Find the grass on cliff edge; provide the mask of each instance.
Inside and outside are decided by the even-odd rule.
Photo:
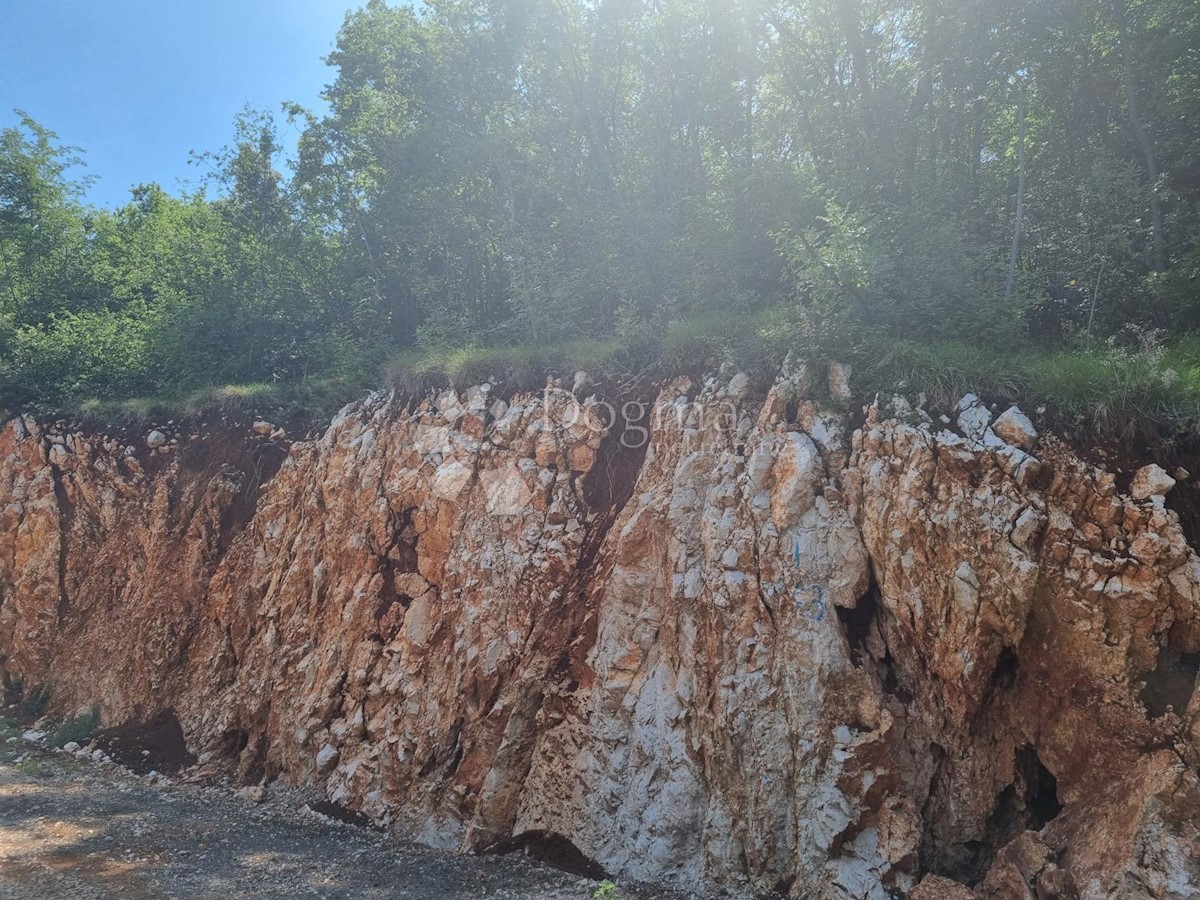
[[[1004,401],[1051,407],[1060,420],[1089,424],[1100,433],[1127,438],[1139,434],[1162,436],[1163,431],[1200,425],[1200,336],[1192,333],[1168,348],[1123,349],[1108,347],[1086,350],[1004,353],[956,344],[925,346],[904,343],[883,349],[875,361],[861,360],[860,372],[875,390],[891,392],[901,389],[909,395],[924,392],[934,406],[947,408],[968,391]]]
[[[550,374],[570,380],[576,370],[587,370],[593,383],[630,374],[668,375],[744,371],[769,380],[786,356],[819,364],[836,359],[854,365],[853,385],[860,399],[900,391],[913,398],[924,393],[932,409],[949,409],[965,392],[974,392],[990,400],[1050,407],[1060,422],[1075,422],[1112,436],[1154,435],[1200,424],[1200,332],[1184,335],[1166,346],[1114,347],[1052,351],[1018,349],[1010,352],[958,343],[931,344],[860,332],[848,341],[843,333],[800,328],[785,312],[769,311],[758,315],[697,317],[673,323],[659,337],[492,346],[478,345],[396,354],[387,365],[383,378],[385,385],[413,395],[449,385],[459,389],[487,380],[511,390],[536,390]],[[311,379],[303,382],[219,386],[181,396],[84,403],[70,412],[98,422],[135,422],[226,413],[273,412],[322,422],[341,406],[380,384],[369,379]]]
[[[179,395],[129,398],[117,400],[89,400],[69,409],[49,411],[104,424],[136,424],[205,416],[271,414],[282,419],[296,418],[319,422],[329,418],[344,404],[356,398],[370,386],[367,382],[342,379],[309,379],[293,383],[257,383],[224,385],[206,388]]]
[[[855,343],[798,333],[786,320],[769,313],[754,317],[711,317],[674,323],[660,341],[632,345],[615,341],[488,347],[474,345],[450,350],[402,353],[391,360],[386,375],[389,386],[412,394],[449,385],[460,389],[486,380],[520,389],[537,389],[549,374],[569,379],[576,370],[587,370],[593,383],[608,376],[645,371],[663,374],[745,371],[770,378],[786,356],[819,364],[839,359],[854,365],[853,387],[859,397],[900,392],[912,397],[924,394],[931,408],[949,410],[965,392],[973,392],[992,400],[1051,407],[1060,421],[1089,425],[1101,433],[1122,437],[1200,425],[1200,332],[1187,334],[1167,346],[1142,345],[1132,349],[1103,344],[1090,349],[1002,351],[959,343],[922,343],[879,336],[859,337]]]

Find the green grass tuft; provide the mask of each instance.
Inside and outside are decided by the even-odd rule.
[[[594,375],[611,367],[618,362],[622,348],[617,341],[577,341],[559,344],[492,347],[470,345],[454,349],[409,351],[393,357],[386,368],[386,378],[390,386],[409,394],[421,394],[428,390],[448,386],[461,389],[487,381],[496,384],[503,384],[515,390],[530,390],[541,387],[549,375],[567,376],[583,368]]]
[[[207,415],[235,414],[271,410],[315,420],[326,418],[346,403],[361,395],[369,386],[365,380],[335,378],[331,379],[311,379],[294,383],[256,383],[223,385],[200,389],[179,396],[139,397],[116,400],[89,400],[69,409],[50,411],[56,414],[64,413],[81,416],[84,420],[108,424],[135,425]]]

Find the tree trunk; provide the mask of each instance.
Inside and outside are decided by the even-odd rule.
[[[1011,300],[1014,290],[1023,226],[1024,203],[1027,159],[1026,144],[1027,92],[1026,76],[1022,76],[1019,100],[1018,117],[1018,179],[1016,203],[1016,213],[1005,292],[1005,298]]]
[[[919,154],[922,120],[931,109],[933,101],[933,72],[942,52],[938,29],[940,22],[940,2],[930,2],[926,12],[926,25],[920,65],[920,74],[907,119],[909,132],[901,194],[901,199],[906,206],[910,205],[913,197]]]
[[[864,100],[870,95],[870,86],[867,50],[863,35],[859,8],[857,0],[838,0],[837,9],[841,26],[850,52],[852,68],[850,85]]]
[[[1128,23],[1124,0],[1113,0],[1113,7],[1118,29],[1123,64],[1128,116],[1135,139],[1143,155],[1150,184],[1149,195],[1152,223],[1153,261],[1154,272],[1165,272],[1166,264],[1165,256],[1164,221],[1161,201],[1158,193],[1159,169],[1153,146],[1140,115],[1129,43]]]
[[[758,36],[760,24],[755,4],[747,4],[744,10],[744,29],[743,39],[748,43],[744,49],[745,55],[742,66],[744,75],[745,121],[745,143],[746,167],[753,166],[755,150],[754,119],[754,106],[758,89]]]
[[[1100,264],[1092,295],[1086,333],[1089,340],[1092,334],[1094,319],[1098,303],[1098,299],[1102,278],[1107,260],[1107,256],[1101,258]]]

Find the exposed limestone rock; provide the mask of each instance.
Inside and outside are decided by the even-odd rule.
[[[813,401],[809,374],[785,372],[759,401],[739,379],[663,384],[651,414],[608,435],[604,410],[560,387],[497,400],[488,385],[407,407],[380,395],[341,410],[320,439],[291,444],[218,434],[148,458],[101,436],[53,440],[28,416],[0,430],[0,651],[4,673],[31,685],[53,682],[52,706],[65,713],[99,699],[108,725],[175,712],[198,758],[254,785],[280,779],[321,785],[331,799],[433,845],[476,851],[523,832],[558,833],[617,876],[697,885],[712,881],[807,898],[1187,897],[1200,876],[1200,699],[1194,698],[1194,654],[1200,653],[1200,563],[1165,504],[1157,474],[1125,498],[1111,475],[1082,463],[1049,435],[1037,441],[1007,412],[995,422],[975,397],[959,404],[957,435],[905,400],[869,410],[859,430]]]
[[[315,762],[316,768],[319,773],[326,773],[336,764],[340,755],[339,749],[331,744],[325,744],[316,755]]]
[[[837,403],[847,403],[852,399],[851,378],[851,365],[844,363],[833,363],[829,365],[828,376],[828,385],[831,398]]]
[[[604,580],[590,591],[596,637],[576,676],[580,681],[555,726],[538,737],[528,781],[543,786],[522,796],[515,830],[540,828],[570,835],[583,851],[634,877],[673,877],[690,883],[716,871],[741,872],[760,888],[794,876],[798,891],[877,895],[894,862],[877,840],[848,841],[872,779],[873,713],[864,713],[866,734],[842,727],[820,685],[833,683],[848,708],[878,711],[869,685],[855,674],[839,626],[835,607],[853,607],[868,586],[867,558],[845,506],[835,498],[817,445],[800,431],[750,432],[741,447],[726,419],[697,423],[683,410],[662,420],[631,500],[613,526],[597,564]],[[717,398],[703,392],[688,407],[702,410]],[[683,395],[689,386],[681,381],[663,395]]]
[[[146,436],[146,446],[153,450],[157,449],[165,445],[168,440],[167,436],[162,432],[158,430],[153,430]]]
[[[983,440],[990,424],[990,414],[983,402],[974,394],[966,394],[959,402],[957,406],[957,423],[964,436],[971,440],[978,441]]]
[[[1166,471],[1156,464],[1152,464],[1139,469],[1134,475],[1131,483],[1130,490],[1133,497],[1138,500],[1146,500],[1152,497],[1165,496],[1176,485],[1176,479],[1172,478]]]
[[[267,797],[267,790],[263,785],[245,786],[234,793],[240,799],[252,803],[262,803],[266,801]]]
[[[1024,451],[1031,450],[1038,437],[1038,432],[1029,418],[1016,406],[1012,406],[999,416],[993,426],[995,433],[1006,442]]]

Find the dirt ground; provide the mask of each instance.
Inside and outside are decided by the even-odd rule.
[[[297,792],[274,788],[263,803],[236,794],[228,787],[136,774],[108,762],[97,762],[46,749],[24,738],[21,728],[11,724],[0,729],[0,898],[120,898],[126,900],[149,898],[410,898],[426,900],[445,898],[510,898],[514,900],[588,900],[594,895],[613,900],[682,900],[686,895],[634,885],[602,889],[598,881],[562,872],[521,856],[466,856],[426,849],[373,829],[344,824],[313,811],[312,804]]]

